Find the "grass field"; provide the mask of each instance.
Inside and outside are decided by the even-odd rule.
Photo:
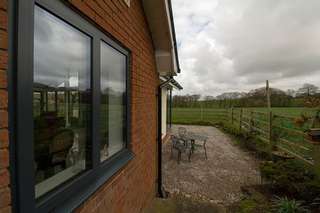
[[[308,142],[308,138],[305,132],[312,127],[313,119],[316,115],[317,109],[313,108],[272,108],[272,118],[271,125],[272,123],[271,133],[269,133],[270,115],[267,108],[234,108],[233,110],[229,109],[205,108],[173,108],[173,113],[172,122],[178,124],[198,124],[213,125],[226,122],[231,123],[242,131],[248,131],[256,136],[257,136],[265,141],[269,141],[271,135],[276,144],[292,153],[302,157],[303,159],[310,160],[312,155],[313,145]],[[302,116],[310,118],[300,124],[297,122]]]
[[[215,119],[219,119],[225,113],[230,111],[230,109],[208,108],[173,108],[173,122],[179,123],[180,122],[196,121],[201,120],[201,113],[202,115],[202,119],[215,122]],[[294,118],[298,117],[302,114],[304,114],[310,116],[314,116],[316,112],[316,108],[288,108],[290,107],[284,108],[280,107],[278,108],[272,108],[272,112],[276,115],[281,115],[290,117]],[[268,112],[268,108],[244,108],[245,111],[251,111]],[[235,112],[241,110],[238,108],[234,108]]]
[[[209,122],[213,124],[225,119],[226,114],[228,113],[228,109],[214,109],[208,108],[210,109],[190,108],[173,108],[173,112],[172,121],[173,123],[186,124],[194,124],[204,122]]]
[[[186,124],[191,123],[189,124],[200,122],[206,122],[215,124],[216,123],[230,119],[230,115],[231,111],[230,109],[208,108],[173,108],[173,114],[172,121],[173,123]],[[317,109],[313,108],[272,108],[272,111],[275,116],[282,116],[293,119],[300,117],[303,114],[307,116],[312,117],[316,115]],[[244,115],[246,115],[252,111],[256,112],[267,113],[269,109],[265,108],[244,108],[243,111]],[[234,108],[234,117],[240,116],[240,108]],[[263,115],[258,118],[262,120],[266,119]],[[288,124],[290,128],[296,128],[293,126]]]

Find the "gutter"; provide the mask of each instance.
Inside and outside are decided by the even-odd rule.
[[[162,184],[162,133],[161,129],[162,125],[162,101],[161,92],[162,88],[172,81],[173,78],[171,77],[165,81],[158,86],[158,108],[157,106],[158,114],[158,128],[157,139],[157,143],[158,153],[157,151],[158,159],[158,168],[157,166],[158,172],[157,171],[158,176],[157,178],[158,180],[158,187],[157,185],[158,191],[158,197],[162,198],[166,198],[167,196]]]
[[[18,195],[16,167],[16,137],[15,133],[16,131],[15,115],[16,107],[16,92],[15,88],[16,76],[15,72],[17,67],[16,63],[14,63],[17,56],[17,46],[18,40],[17,36],[18,14],[18,0],[12,0],[7,2],[8,6],[7,12],[8,18],[8,67],[7,72],[8,108],[7,106],[9,117],[8,121],[9,141],[9,158],[10,164],[8,169],[10,173],[10,188],[11,198],[12,212],[19,212],[19,208],[17,199]]]
[[[162,100],[161,93],[161,86],[159,86],[158,89],[158,124],[157,143],[157,149],[158,153],[157,154],[158,160],[157,173],[158,175],[157,180],[158,187],[157,185],[158,192],[157,196],[161,198],[165,198],[165,192],[163,188],[162,181],[162,139],[161,135],[162,133],[161,128],[162,124],[161,119],[162,121],[162,113],[161,106],[162,108],[162,103],[161,98]]]
[[[174,88],[180,90],[184,89],[183,88],[173,77],[174,76],[166,77],[161,77],[160,75],[160,80],[165,81],[161,83],[160,86],[161,87],[165,87],[163,86],[169,85]]]
[[[166,198],[167,196],[162,184],[162,129],[161,131],[162,125],[162,95],[161,97],[162,88],[170,84],[180,90],[182,87],[179,83],[175,81],[173,77],[171,76],[167,78],[163,77],[160,76],[160,79],[165,81],[158,86],[158,104],[157,108],[158,112],[158,124],[157,143],[158,153],[157,151],[158,158],[157,156],[158,162],[157,172],[158,176],[157,178],[158,182],[158,187],[157,185],[158,191],[158,197],[162,198]],[[170,107],[172,107],[172,89],[170,92]],[[171,123],[172,111],[170,111],[170,126],[172,125]]]
[[[175,57],[177,64],[177,68],[178,68],[177,72],[179,73],[181,72],[179,60],[177,45],[176,38],[175,28],[174,21],[173,17],[172,4],[171,0],[168,0],[169,13],[170,13],[171,28],[173,36],[173,40],[174,50],[176,54],[175,53]]]

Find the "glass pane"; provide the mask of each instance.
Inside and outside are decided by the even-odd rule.
[[[101,162],[119,151],[125,147],[125,110],[126,74],[126,56],[117,51],[105,43],[103,41],[101,44],[101,154],[100,156]]]
[[[62,20],[42,9],[36,6],[35,11],[34,54],[34,93],[33,97],[34,137],[34,156],[36,184],[35,189],[36,198],[41,196],[76,175],[85,170],[86,160],[86,146],[89,137],[90,113],[91,108],[90,101],[91,38],[76,29]]]

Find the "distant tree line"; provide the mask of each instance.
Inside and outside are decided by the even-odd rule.
[[[173,107],[183,107],[194,108],[198,107],[213,108],[219,108],[242,107],[267,107],[266,88],[258,88],[251,91],[247,93],[241,92],[232,92],[224,93],[215,97],[213,96],[207,96],[203,97],[199,94],[187,95],[175,95],[173,98]],[[306,83],[302,87],[297,90],[288,89],[290,90],[285,91],[275,88],[270,88],[270,98],[272,107],[320,107],[320,91],[318,87],[314,85]]]

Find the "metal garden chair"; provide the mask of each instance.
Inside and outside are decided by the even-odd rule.
[[[187,134],[187,129],[184,127],[179,127],[178,130],[178,135],[181,140],[183,140],[185,146],[187,146],[188,139]]]
[[[190,163],[191,153],[191,147],[189,147],[185,145],[185,141],[181,139],[174,135],[171,135],[171,140],[172,144],[171,149],[171,159],[173,156],[173,150],[176,150],[178,153],[178,158],[177,160],[179,165],[181,158],[182,153],[187,153],[188,151],[188,159]]]
[[[189,139],[190,137],[191,143],[191,154],[193,154],[194,150],[198,147],[200,148],[201,146],[204,150],[205,158],[208,159],[207,156],[207,150],[206,145],[208,138],[209,137],[197,134],[190,132],[188,134]],[[201,143],[202,141],[202,144],[199,144],[199,142]]]

